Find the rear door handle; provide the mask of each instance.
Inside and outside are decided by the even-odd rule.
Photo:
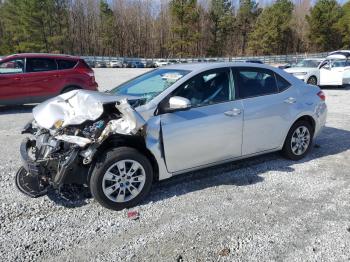
[[[16,81],[21,80],[23,79],[19,77],[15,77],[14,80],[18,80]]]
[[[290,97],[286,99],[285,98],[284,102],[290,104],[292,104],[296,103],[296,99],[294,97]]]
[[[234,109],[224,112],[225,115],[228,116],[232,117],[237,116],[241,114],[241,109],[235,108]]]

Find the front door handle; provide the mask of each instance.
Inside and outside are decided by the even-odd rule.
[[[235,108],[233,109],[225,112],[223,113],[227,116],[231,116],[232,117],[237,116],[241,114],[241,109]]]
[[[290,97],[286,99],[285,98],[284,102],[290,104],[292,104],[296,103],[296,99],[294,97]]]

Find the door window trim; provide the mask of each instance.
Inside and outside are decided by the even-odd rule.
[[[231,70],[233,74],[233,79],[235,83],[234,85],[237,87],[236,92],[236,100],[241,100],[253,98],[266,96],[271,95],[275,95],[283,92],[289,89],[292,85],[290,82],[280,75],[278,74],[273,70],[265,68],[258,67],[254,67],[248,66],[247,67],[243,66],[239,66],[235,67],[231,67]],[[250,69],[254,70],[259,69],[257,70],[261,69],[269,72],[274,77],[276,86],[277,92],[259,95],[242,98],[240,94],[241,88],[239,84],[237,79],[239,70],[241,68],[249,70]],[[277,84],[277,79],[276,75],[280,76],[282,78],[289,84],[288,88],[287,88],[282,91],[281,92]]]
[[[58,65],[56,59],[52,58],[32,57],[25,57],[25,67],[24,65],[25,70],[24,72],[25,74],[40,73],[44,73],[58,71]],[[27,59],[49,59],[53,60],[56,65],[56,69],[52,70],[45,71],[29,72],[27,70]]]
[[[0,61],[1,65],[2,63],[6,63],[16,60],[22,60],[23,62],[23,70],[22,72],[8,73],[1,73],[0,75],[8,75],[23,74],[25,73],[26,66],[26,62],[25,58],[19,57],[20,58],[15,58],[3,60]]]
[[[193,76],[180,85],[174,90],[159,102],[156,111],[155,110],[155,115],[160,115],[165,114],[170,112],[159,112],[159,107],[162,103],[166,103],[173,95],[178,89],[188,84],[188,83],[196,78],[204,75],[214,71],[217,72],[225,71],[228,73],[229,83],[230,95],[230,99],[225,101],[218,102],[210,104],[200,105],[196,106],[192,106],[186,110],[190,110],[194,108],[198,108],[206,106],[210,106],[225,103],[234,101],[238,100],[237,95],[237,91],[235,82],[232,82],[234,79],[231,67],[219,67],[221,68],[208,69],[210,70],[203,71]],[[232,94],[236,95],[234,96],[236,97],[232,97]]]

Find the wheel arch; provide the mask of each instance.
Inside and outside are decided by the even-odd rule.
[[[289,127],[287,131],[284,136],[283,144],[282,146],[284,145],[288,135],[288,133],[292,127],[293,125],[299,121],[306,121],[311,124],[313,134],[315,131],[316,126],[316,122],[313,117],[309,114],[302,114],[304,115],[299,115],[292,123]]]
[[[100,155],[110,149],[123,146],[133,148],[145,155],[152,165],[154,182],[159,180],[159,168],[156,159],[152,153],[147,148],[145,144],[144,138],[141,136],[116,135],[112,135],[103,142],[101,146],[99,146],[95,155],[96,156]],[[88,181],[90,181],[91,174],[97,159],[97,157],[94,157],[93,161],[90,167],[88,177]]]
[[[71,85],[67,85],[61,89],[60,93],[62,94],[66,92],[66,90],[71,89],[84,89],[80,86],[75,84],[69,84]]]
[[[308,122],[311,126],[313,130],[312,129],[313,133],[314,133],[316,126],[316,122],[312,116],[310,115],[304,115],[302,116],[301,116],[294,121],[290,128],[297,122],[300,121],[304,121]]]

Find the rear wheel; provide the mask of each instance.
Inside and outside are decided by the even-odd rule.
[[[307,84],[316,85],[317,85],[317,78],[314,76],[313,76],[309,77],[309,79],[307,80]]]
[[[153,170],[150,162],[146,157],[134,148],[124,147],[119,147],[106,152],[97,162],[91,176],[90,183],[91,192],[94,198],[104,207],[114,210],[119,210],[135,206],[145,199],[151,188],[153,177]]]
[[[282,151],[283,154],[286,158],[294,160],[299,160],[306,156],[310,149],[312,144],[313,136],[313,130],[311,125],[306,121],[298,121],[293,125],[289,131],[284,144]]]

